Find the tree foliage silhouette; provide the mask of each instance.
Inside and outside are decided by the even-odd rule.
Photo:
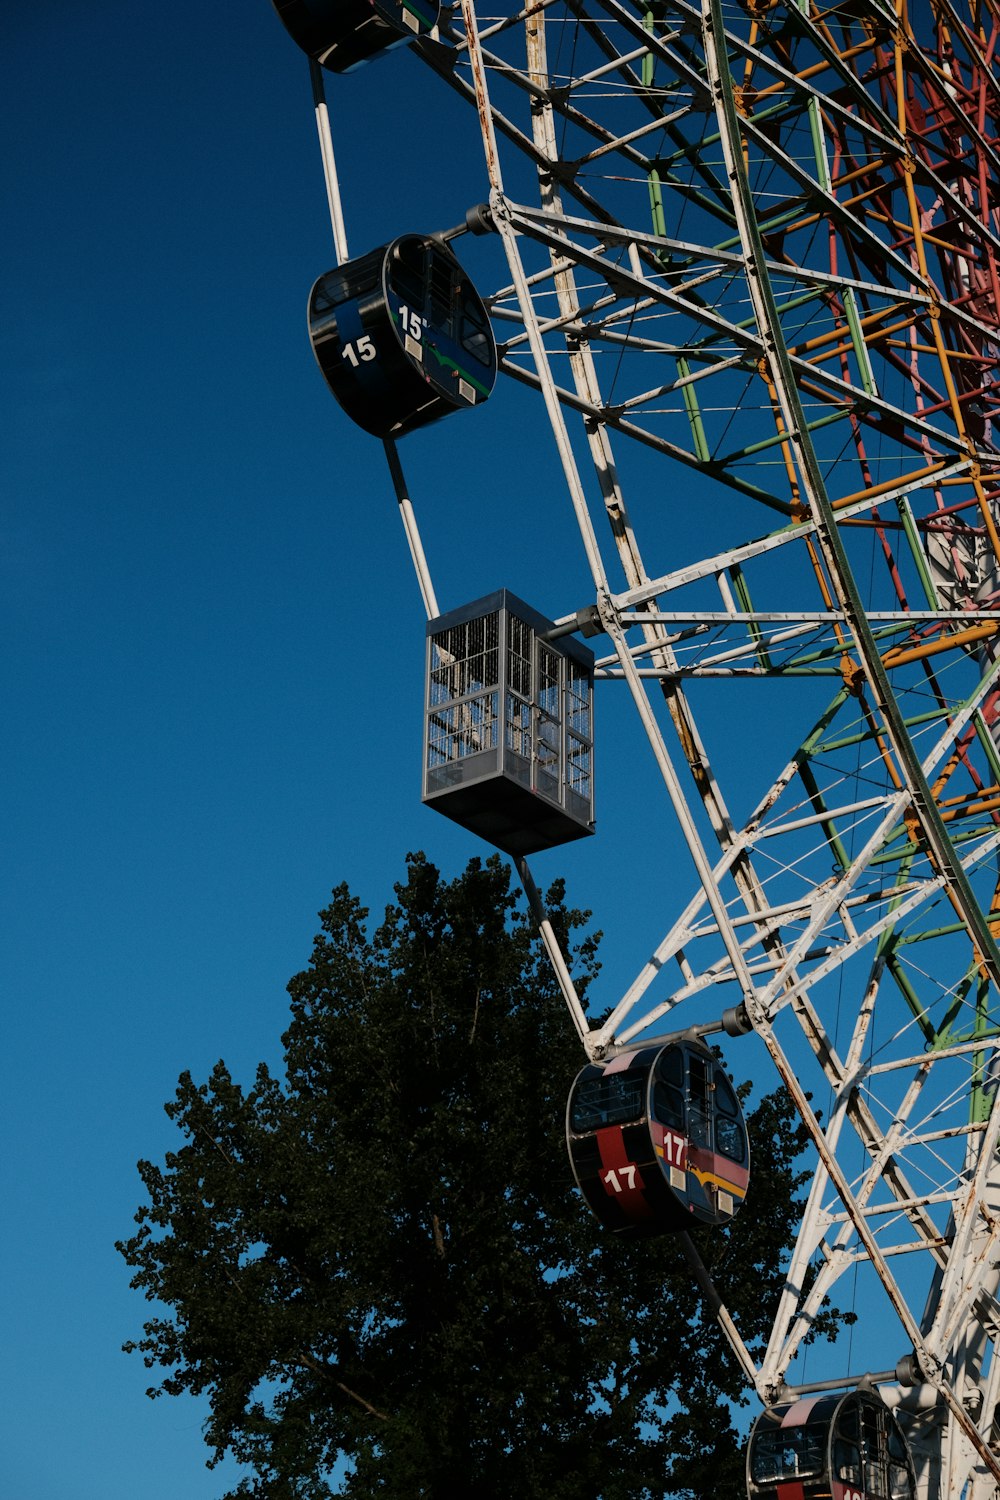
[[[215,1462],[227,1450],[253,1470],[231,1495],[268,1500],[325,1500],[332,1494],[400,1500],[654,1500],[667,1495],[733,1500],[743,1494],[742,1463],[729,1405],[741,1398],[741,1378],[670,1238],[628,1244],[604,1233],[575,1190],[562,1139],[566,1093],[583,1059],[550,971],[500,859],[475,860],[450,883],[417,854],[376,932],[346,885],[335,889],[307,969],[292,980],[283,1080],[261,1065],[248,1091],[219,1063],[204,1084],[184,1074],[167,1111],[184,1138],[162,1165],[139,1163],[149,1201],[136,1213],[137,1233],[118,1246],[153,1308],[142,1338],[130,1344],[160,1376],[150,1395],[203,1394],[211,1406],[205,1434]],[[784,1100],[771,1095],[749,1115],[756,1160],[748,1205],[729,1230],[698,1242],[749,1343],[764,1337],[780,1286],[782,1256],[791,1239],[801,1143]],[[556,885],[547,897],[583,990],[596,971],[596,942]],[[332,1470],[345,1455],[348,1472],[333,1485]]]

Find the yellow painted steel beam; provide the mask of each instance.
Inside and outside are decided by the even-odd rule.
[[[882,656],[883,665],[889,669],[933,656],[958,647],[966,647],[974,642],[982,641],[1000,632],[1000,620],[996,623],[983,623],[957,632],[941,635],[916,647],[895,647]]]
[[[906,486],[925,483],[935,474],[949,466],[951,460],[941,459],[911,473],[873,485],[831,502],[832,506],[835,511],[868,499],[873,500],[887,492],[899,490]],[[965,483],[969,483],[970,479],[961,479]]]

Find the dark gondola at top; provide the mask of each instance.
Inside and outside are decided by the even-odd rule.
[[[749,1141],[741,1107],[721,1061],[699,1039],[685,1038],[619,1056],[607,1064],[588,1064],[575,1079],[567,1107],[567,1144],[578,1186],[598,1218],[612,1231],[633,1237],[728,1223],[737,1213],[746,1194],[749,1177]]]
[[[914,1500],[916,1489],[914,1469],[905,1440],[894,1414],[873,1390],[857,1389],[850,1392],[806,1397],[763,1411],[752,1428],[748,1446],[746,1472],[748,1500]]]
[[[313,350],[328,386],[348,416],[372,435],[396,438],[453,411],[482,404],[491,393],[497,373],[497,351],[486,308],[448,245],[433,236],[405,235],[318,278],[309,297],[309,329]]]
[[[438,22],[440,7],[436,0],[271,0],[286,29],[297,45],[324,68],[337,73],[350,71],[382,52],[433,30]]]

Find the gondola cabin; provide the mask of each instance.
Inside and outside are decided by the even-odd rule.
[[[605,1226],[617,1233],[634,1237],[728,1223],[738,1211],[746,1194],[749,1176],[749,1141],[741,1107],[721,1061],[700,1040],[683,1039],[617,1056],[610,1063],[586,1065],[573,1084],[567,1108],[567,1146],[577,1182],[590,1207]]]
[[[764,1411],[752,1427],[747,1454],[747,1489],[749,1500],[915,1500],[916,1490],[914,1469],[903,1434],[893,1413],[873,1391],[857,1389],[852,1392],[809,1396]]]
[[[436,0],[273,0],[274,6],[287,31],[299,47],[318,63],[332,72],[343,73],[358,67],[380,53],[416,37],[427,35],[437,26],[440,8]]]
[[[423,787],[423,801],[510,855],[526,855],[594,833],[593,741],[592,711],[594,654],[571,636],[552,636],[555,625],[505,589],[428,622]]]
[[[320,277],[311,290],[308,309],[310,340],[321,371],[336,400],[352,420],[374,436],[397,438],[454,411],[474,407],[489,399],[497,374],[497,350],[485,306],[448,246],[432,236],[405,235]]]

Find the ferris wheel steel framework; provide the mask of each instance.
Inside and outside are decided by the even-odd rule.
[[[542,395],[595,591],[559,622],[570,626],[593,601],[610,646],[598,675],[628,688],[697,874],[697,886],[604,1024],[592,1029],[524,858],[516,861],[580,1039],[592,1060],[668,1034],[709,996],[736,996],[812,1136],[817,1165],[770,1343],[758,1363],[696,1260],[693,1267],[748,1379],[765,1403],[788,1395],[787,1372],[836,1280],[859,1264],[875,1273],[914,1353],[882,1393],[909,1413],[922,1496],[986,1500],[1000,1483],[993,1415],[1000,1401],[998,1094],[988,1071],[997,1033],[1000,795],[997,723],[1000,452],[1000,144],[989,131],[1000,118],[1000,6],[929,1],[913,10],[887,4],[657,3],[633,12],[615,0],[540,4],[488,23],[464,0],[453,24],[411,48],[476,109],[494,218],[511,279],[490,301],[496,327],[507,334],[501,368]],[[686,686],[736,678],[834,683],[834,695],[742,822],[729,811]],[[650,571],[631,518],[613,445],[620,441],[683,465],[778,524],[689,558]],[[399,453],[389,438],[386,455],[428,618],[439,610]],[[348,253],[321,73],[313,63],[313,90],[338,261]],[[845,1047],[831,1024],[830,985],[855,976],[859,959],[869,963]],[[518,204],[506,193],[502,151],[537,169],[539,205]],[[832,1098],[825,1125],[814,1112],[802,1074],[803,1043]],[[893,1266],[897,1258],[927,1265],[923,1310]],[[649,230],[622,208],[622,181],[645,191]],[[572,67],[549,64],[549,32],[574,35]],[[802,597],[774,600],[777,560]],[[866,601],[858,578],[879,563],[879,595]],[[764,436],[744,418],[749,403],[772,427]],[[614,355],[611,393],[600,384],[603,354]],[[670,234],[675,208],[697,232]],[[583,418],[583,447],[568,425]]]

